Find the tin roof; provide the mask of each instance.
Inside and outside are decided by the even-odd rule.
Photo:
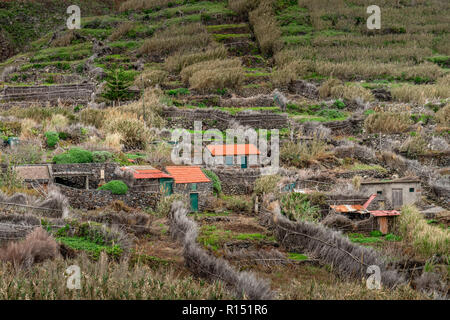
[[[261,153],[260,152],[256,146],[252,144],[231,144],[227,145],[208,145],[207,148],[211,153],[214,156],[226,156],[247,155],[258,155]]]
[[[399,216],[400,214],[401,213],[395,210],[376,210],[374,211],[370,211],[370,214],[376,217],[380,217],[395,216]]]
[[[121,170],[128,170],[132,172],[135,179],[152,179],[169,178],[173,178],[172,176],[150,166],[131,166],[129,167],[122,167]]]
[[[196,166],[170,166],[166,167],[166,171],[175,179],[175,183],[179,184],[188,183],[197,183],[210,182],[210,181],[203,172],[200,167]]]
[[[330,207],[336,211],[336,212],[345,213],[368,213],[368,211],[361,205],[331,205]]]

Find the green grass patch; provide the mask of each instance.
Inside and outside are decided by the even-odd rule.
[[[305,255],[297,253],[288,253],[288,259],[297,261],[301,261],[308,260],[308,257]]]
[[[122,254],[123,250],[119,245],[107,246],[98,244],[84,237],[60,237],[56,239],[60,242],[73,249],[87,252],[92,258],[97,259],[99,258],[101,252],[103,251],[110,255],[115,256],[113,257],[118,257]]]

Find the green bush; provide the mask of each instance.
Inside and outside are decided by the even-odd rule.
[[[282,213],[290,219],[295,221],[299,221],[318,222],[320,215],[319,206],[313,205],[308,195],[297,193],[289,193],[282,196],[281,201]]]
[[[128,191],[128,187],[123,181],[117,180],[113,180],[98,188],[98,190],[106,190],[111,191],[112,194],[118,195],[122,195],[127,193]]]
[[[212,181],[213,185],[213,189],[215,194],[220,195],[222,191],[221,186],[221,182],[217,175],[213,172],[214,171],[204,169],[203,171],[206,176]]]
[[[93,155],[90,151],[79,148],[71,148],[70,150],[62,154],[58,155],[57,155],[53,158],[53,162],[57,164],[61,164],[82,163],[92,163],[93,161]]]
[[[236,195],[237,196],[223,196],[223,197],[225,208],[233,212],[241,214],[242,213],[251,213],[252,209],[252,203],[248,198],[244,196],[240,196]]]
[[[266,194],[271,193],[276,191],[276,188],[281,178],[279,175],[266,175],[268,176],[263,176],[258,178],[255,182],[255,185],[254,192],[258,195]]]
[[[51,131],[49,131],[45,133],[46,141],[48,147],[52,148],[56,146],[56,145],[59,141],[59,135],[57,132]]]
[[[92,151],[93,162],[96,163],[103,163],[108,161],[112,159],[113,158],[113,154],[107,151],[94,151],[93,153]]]

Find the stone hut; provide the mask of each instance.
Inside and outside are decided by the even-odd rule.
[[[190,200],[191,210],[195,212],[202,209],[207,205],[207,198],[213,193],[212,183],[208,177],[203,172],[199,166],[170,166],[165,168],[166,170],[174,180],[173,192],[176,193],[184,194],[189,197]]]

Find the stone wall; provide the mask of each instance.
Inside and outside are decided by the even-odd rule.
[[[162,113],[164,118],[167,120],[169,127],[174,128],[194,129],[194,121],[202,121],[204,129],[217,129],[223,131],[232,127],[232,122],[237,122],[244,126],[248,126],[255,129],[277,129],[286,128],[288,125],[288,118],[286,114],[279,114],[268,111],[264,112],[242,112],[232,115],[230,113],[216,109],[209,108],[199,109],[191,109],[165,108]]]
[[[208,207],[208,199],[212,194],[213,190],[212,186],[212,182],[207,182],[209,183],[197,183],[197,188],[194,192],[191,188],[193,184],[174,184],[174,193],[186,195],[188,198],[191,193],[198,193],[199,195],[198,200],[199,210],[201,210],[207,207]]]
[[[69,187],[62,185],[54,184],[60,189],[61,193],[67,197],[71,207],[79,209],[92,210],[104,207],[109,205],[114,201],[120,200],[124,202],[127,206],[144,209],[148,207],[155,209],[161,195],[159,193],[141,192],[129,192],[124,195],[113,195],[110,191],[102,190],[82,190]]]
[[[90,99],[93,92],[95,92],[95,85],[87,83],[85,84],[62,85],[42,86],[12,87],[5,87],[0,94],[0,101],[5,102],[23,101],[30,102],[44,102],[55,103],[59,100],[64,102],[81,103],[87,103]]]
[[[260,169],[211,169],[217,175],[221,182],[222,190],[223,193],[229,195],[240,195],[251,194],[254,189],[254,181],[262,175]]]
[[[105,181],[107,182],[118,178],[115,173],[115,170],[120,167],[117,163],[87,163],[85,164],[52,164],[52,175],[55,176],[66,173],[70,172],[75,173],[77,172],[82,173],[90,173],[89,180],[89,189],[96,189],[100,181],[100,173],[102,169],[105,170]],[[80,177],[76,177],[58,178],[57,182],[58,181],[71,186],[78,188],[85,188],[85,177],[81,176]]]

